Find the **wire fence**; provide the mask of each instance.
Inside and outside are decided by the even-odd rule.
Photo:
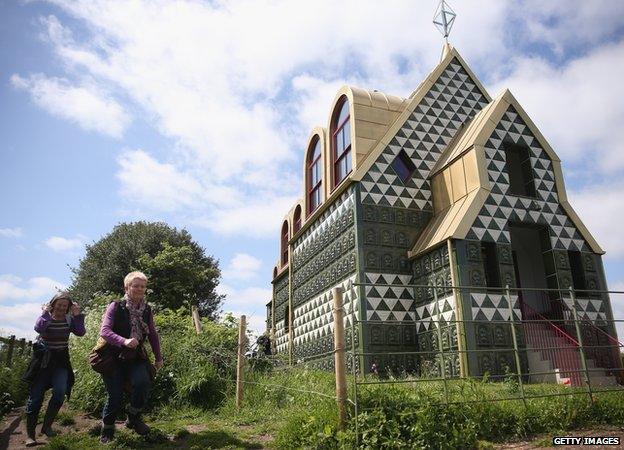
[[[417,385],[421,383],[441,384],[439,405],[510,401],[522,401],[526,407],[530,400],[573,395],[584,395],[594,403],[596,394],[624,390],[624,371],[621,352],[624,344],[618,340],[616,327],[624,321],[613,317],[610,297],[624,292],[595,290],[494,287],[372,284],[354,283],[352,287],[364,291],[371,286],[411,290],[413,299],[422,299],[407,311],[401,311],[401,320],[385,318],[356,305],[359,296],[352,296],[348,322],[345,317],[342,290],[334,289],[333,350],[299,358],[296,362],[287,357],[280,359],[273,355],[267,357],[278,370],[287,370],[333,356],[336,379],[336,395],[285,386],[241,380],[241,384],[260,384],[268,388],[288,389],[336,399],[342,424],[346,423],[346,405],[350,404],[355,417],[364,411],[359,401],[360,390],[367,386],[392,384]],[[485,380],[494,382],[513,382],[517,388],[513,394],[499,389],[504,395],[469,398],[454,385],[468,380]],[[560,385],[561,389],[546,392],[535,388],[546,383]],[[390,337],[393,342],[384,341],[380,336]],[[340,326],[346,322],[350,324],[346,329]],[[356,439],[358,423],[355,419]]]
[[[0,353],[0,364],[3,364],[8,367],[11,367],[13,362],[13,358],[17,351],[19,355],[28,354],[32,351],[32,342],[28,341],[24,338],[18,339],[13,334],[7,338],[0,336],[0,349],[2,350]]]

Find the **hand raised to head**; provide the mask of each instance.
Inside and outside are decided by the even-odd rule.
[[[73,303],[71,307],[71,312],[73,316],[76,316],[80,314],[81,313],[81,309],[79,305],[75,303]]]

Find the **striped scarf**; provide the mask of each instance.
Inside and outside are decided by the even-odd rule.
[[[143,299],[138,306],[125,294],[124,298],[126,302],[126,306],[130,314],[131,330],[131,337],[135,339],[140,342],[149,332],[148,325],[144,322],[143,317],[143,313],[147,304]]]

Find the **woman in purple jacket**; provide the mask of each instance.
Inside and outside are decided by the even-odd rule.
[[[120,349],[120,356],[114,372],[102,375],[107,392],[107,401],[102,414],[102,428],[100,440],[103,444],[109,442],[114,438],[115,420],[121,403],[124,383],[129,381],[131,388],[130,403],[127,409],[126,427],[133,429],[139,434],[146,434],[150,428],[142,421],[141,412],[145,405],[149,388],[151,384],[148,367],[149,361],[143,347],[145,339],[149,340],[155,359],[155,369],[160,369],[163,364],[158,334],[154,325],[154,318],[150,307],[145,300],[147,277],[142,272],[131,272],[124,279],[125,296],[120,300],[111,302],[104,313],[100,335],[108,344]]]
[[[33,356],[23,380],[29,383],[29,396],[26,406],[26,421],[27,435],[26,446],[32,446],[36,445],[35,429],[45,393],[51,387],[52,392],[43,421],[41,432],[49,437],[55,436],[51,426],[64,400],[65,395],[69,396],[74,380],[74,376],[70,361],[68,347],[68,340],[70,332],[80,337],[85,334],[84,317],[78,305],[72,302],[67,292],[60,292],[45,306],[42,315],[37,319],[34,329],[39,335],[38,341],[34,346]]]

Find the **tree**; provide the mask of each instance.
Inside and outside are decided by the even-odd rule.
[[[153,257],[145,254],[139,258],[138,264],[150,280],[149,287],[154,294],[150,294],[150,299],[160,305],[173,309],[177,309],[181,307],[197,306],[201,316],[214,317],[218,305],[210,298],[202,297],[201,293],[214,291],[216,287],[215,280],[219,279],[219,269],[212,266],[203,265],[196,260],[192,248],[187,245],[175,248],[166,241],[163,246],[163,250]]]
[[[92,304],[95,294],[113,294],[123,296],[123,277],[132,270],[142,270],[149,278],[148,286],[150,303],[158,307],[176,309],[182,306],[197,306],[202,316],[216,318],[223,296],[217,294],[215,290],[220,278],[219,262],[211,256],[207,256],[204,249],[192,239],[191,235],[184,229],[180,230],[161,222],[153,223],[140,221],[132,223],[120,223],[108,234],[92,245],[87,245],[85,258],[81,259],[78,268],[72,268],[74,276],[70,289],[76,299],[87,308]]]

